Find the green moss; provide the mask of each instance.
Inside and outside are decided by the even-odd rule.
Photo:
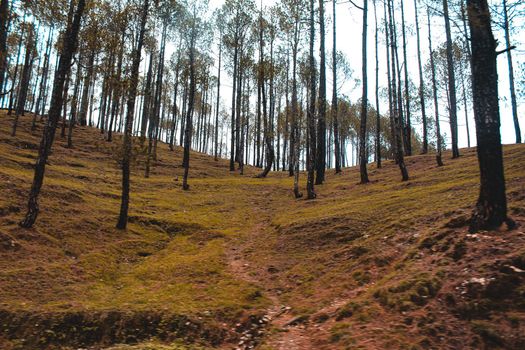
[[[357,283],[362,286],[363,285],[368,284],[371,280],[372,277],[369,271],[358,270],[353,273],[352,276]]]
[[[418,308],[425,305],[431,299],[437,295],[437,293],[441,287],[441,280],[436,277],[431,277],[428,273],[423,273],[402,281],[393,286],[379,289],[375,291],[374,296],[382,305],[402,311],[405,311]]]
[[[330,341],[333,343],[338,343],[343,346],[347,346],[355,344],[355,340],[351,336],[351,324],[347,323],[338,323],[330,329]]]
[[[455,244],[453,250],[451,254],[451,256],[454,260],[455,261],[459,261],[467,252],[467,245],[465,241],[463,239]]]
[[[485,321],[477,320],[471,322],[472,331],[477,334],[480,335],[483,340],[490,348],[499,347],[504,347],[505,343],[504,339],[501,336],[498,331],[494,328],[492,324]]]

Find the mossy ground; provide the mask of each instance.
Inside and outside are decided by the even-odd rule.
[[[525,256],[523,226],[525,215],[525,146],[506,146],[504,150],[510,215],[521,225],[515,230],[468,235],[466,223],[478,192],[478,167],[474,150],[463,149],[461,158],[454,160],[445,152],[445,167],[436,167],[433,155],[407,157],[410,181],[402,183],[396,164],[386,161],[382,170],[369,165],[370,184],[358,185],[358,168],[345,169],[341,176],[328,171],[326,184],[317,187],[318,199],[311,201],[293,199],[292,180],[284,173],[271,173],[266,180],[252,177],[260,170],[248,167],[245,176],[229,172],[227,161],[215,161],[206,155],[192,153],[189,191],[182,191],[181,149],[172,152],[161,143],[150,178],[144,178],[142,157],[139,153],[132,172],[130,223],[127,232],[114,229],[119,208],[120,176],[117,160],[119,136],[110,144],[96,130],[77,127],[72,150],[57,134],[41,197],[41,213],[34,228],[26,231],[16,225],[23,215],[42,125],[31,134],[29,117],[22,118],[17,137],[9,137],[11,119],[0,111],[0,286],[0,308],[12,312],[93,312],[113,310],[166,312],[220,324],[227,330],[248,314],[260,313],[276,301],[292,308],[293,314],[311,316],[297,336],[310,336],[315,349],[426,348],[478,348],[492,344],[505,348],[517,348],[523,341],[525,307],[516,300],[524,294],[522,274],[505,271],[506,265],[520,269],[520,256]],[[139,346],[122,346],[115,349],[177,349],[190,345],[145,343]],[[269,334],[264,349],[279,348],[274,338],[283,339],[290,333],[277,331]],[[243,276],[231,268],[232,257],[242,258],[247,274]],[[473,293],[472,278],[485,278],[488,285]],[[498,299],[498,290],[511,288],[510,294]],[[498,341],[490,335],[504,333],[506,337]],[[485,303],[482,310],[474,308],[479,300]]]

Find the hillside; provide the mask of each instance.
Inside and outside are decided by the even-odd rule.
[[[0,117],[0,349],[39,349],[84,348],[121,350],[130,349],[313,349],[524,349],[525,341],[525,145],[505,146],[504,153],[510,214],[518,224],[518,229],[468,234],[467,220],[478,193],[478,166],[474,149],[463,149],[461,158],[453,161],[448,153],[444,154],[445,167],[437,168],[433,154],[406,158],[412,180],[402,184],[397,166],[387,160],[381,170],[369,165],[370,185],[358,185],[358,169],[345,169],[342,176],[329,171],[326,184],[318,187],[316,201],[294,200],[291,180],[285,173],[271,173],[267,179],[254,179],[259,169],[247,168],[245,176],[229,173],[227,163],[196,153],[191,154],[190,191],[182,191],[182,151],[159,144],[158,157],[150,177],[145,179],[140,149],[133,170],[129,229],[125,232],[115,229],[120,200],[120,173],[118,162],[120,135],[111,144],[105,141],[98,130],[82,127],[76,128],[72,150],[58,134],[46,173],[40,204],[41,212],[34,229],[21,229],[17,224],[24,212],[42,126],[30,133],[30,116],[23,117],[16,137],[10,137],[11,118],[2,111]]]

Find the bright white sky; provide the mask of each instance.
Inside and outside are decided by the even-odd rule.
[[[362,13],[348,2],[337,4],[337,48],[347,56],[356,78],[360,78],[361,66],[361,49]],[[502,130],[502,142],[507,143],[515,143],[515,137],[510,102],[507,61],[506,55],[500,55],[498,59],[498,71],[500,79],[499,89]],[[419,74],[417,66],[417,59],[414,8],[414,1],[405,1],[405,20],[410,27],[407,34],[407,45],[409,66],[413,67],[409,72],[410,78],[418,85],[419,79]],[[374,35],[374,19],[372,1],[369,2],[368,61],[369,89],[369,99],[373,104],[375,100],[375,58]],[[426,14],[426,10],[423,3],[419,3],[420,13],[419,17],[423,64],[428,60],[428,36]],[[512,51],[516,79],[518,76],[518,62],[525,62],[525,37],[520,37],[516,35],[511,39],[518,49]],[[432,24],[433,46],[436,47],[444,41],[444,22],[442,17],[435,17]],[[327,55],[331,53],[332,43],[332,3],[327,2],[325,12],[328,19],[326,27],[326,43]],[[459,136],[460,147],[466,147],[467,143],[464,111],[460,108],[458,112]],[[384,44],[380,44],[379,50],[380,66],[380,86],[386,86],[386,80]],[[353,85],[349,84],[341,92],[355,101],[359,98],[361,93],[359,87],[352,90]],[[227,78],[221,91],[222,100],[227,104],[231,95],[231,78]],[[441,115],[442,130],[447,133],[447,142],[450,134],[446,109],[443,105],[440,109]],[[525,104],[519,102],[518,108],[521,128],[523,133],[525,129]],[[475,146],[475,131],[472,111],[469,110],[470,139]],[[493,27],[496,37],[500,43],[500,47],[504,48],[504,40],[503,33],[499,28]],[[222,5],[225,0],[210,0],[210,9],[212,10]],[[432,116],[432,101],[427,101],[427,114]],[[276,2],[275,0],[263,0],[263,6],[270,6]],[[378,5],[378,18],[382,17],[383,9],[380,1]],[[363,0],[354,0],[360,7]],[[399,28],[398,35],[401,39],[401,29]],[[384,112],[387,105],[381,107]],[[328,89],[331,89],[329,81]]]

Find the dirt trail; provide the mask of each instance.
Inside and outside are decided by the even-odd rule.
[[[271,280],[267,266],[255,266],[248,260],[250,245],[255,239],[265,235],[271,229],[269,225],[271,221],[271,207],[268,203],[272,191],[269,189],[260,193],[260,198],[255,198],[252,204],[255,216],[259,222],[252,226],[246,234],[230,244],[227,254],[230,271],[238,278],[258,286],[264,291],[263,295],[272,302],[267,309],[263,318],[268,321],[262,331],[257,334],[244,335],[236,349],[254,349],[263,345],[273,350],[301,350],[318,349],[313,343],[312,332],[307,325],[301,323],[299,318],[293,314],[293,310],[282,302],[279,295],[276,291],[276,286],[269,284]]]

